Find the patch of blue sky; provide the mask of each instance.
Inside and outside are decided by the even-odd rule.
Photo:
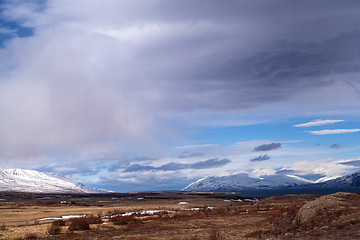
[[[338,144],[342,148],[350,148],[358,146],[360,134],[359,132],[338,134],[316,135],[309,132],[327,129],[356,129],[360,128],[360,123],[354,120],[346,121],[327,125],[299,128],[301,127],[294,127],[295,124],[309,122],[317,118],[310,119],[296,119],[286,120],[274,123],[267,123],[244,126],[218,127],[197,129],[193,130],[191,136],[192,140],[197,143],[207,143],[218,144],[223,146],[227,146],[239,142],[258,140],[261,140],[275,142],[285,142],[286,145],[293,147],[320,147],[329,149],[331,145]],[[337,118],[323,118],[326,119],[339,119]]]
[[[6,15],[7,7],[12,4],[16,6],[16,2],[8,1],[4,1],[0,2],[0,47],[2,48],[6,42],[14,38],[20,37],[21,38],[29,37],[34,35],[34,29],[24,24],[26,22],[22,19],[11,19],[7,16]],[[35,3],[40,6],[45,5],[40,3],[45,1],[34,1],[34,5]],[[39,11],[45,8],[43,7],[39,7]]]
[[[5,42],[14,38],[19,37],[21,38],[28,37],[32,36],[34,34],[34,30],[32,28],[21,26],[22,25],[18,22],[10,22],[0,19],[0,47],[4,47]]]
[[[293,141],[300,140],[298,138],[300,134],[293,130],[292,126],[286,123],[280,122],[282,123],[268,123],[244,126],[219,127],[203,129],[201,131],[197,130],[193,134],[200,138],[206,139],[207,141],[222,145],[229,145],[238,142],[257,140],[261,140],[276,141],[280,142],[285,141]]]

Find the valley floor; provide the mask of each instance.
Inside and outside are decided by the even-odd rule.
[[[117,194],[75,194],[71,195],[49,194],[0,193],[0,239],[175,239],[192,240],[199,239],[360,239],[360,194],[339,193],[320,197],[313,195],[288,195],[263,199],[249,198],[242,198],[235,195],[220,193],[151,192],[149,193]]]

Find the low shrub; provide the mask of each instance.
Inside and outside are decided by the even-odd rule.
[[[61,228],[60,226],[51,224],[48,228],[47,231],[48,234],[51,235],[57,235],[61,233]]]
[[[51,225],[54,226],[65,226],[65,221],[60,219],[58,220],[53,221]]]
[[[112,218],[111,217],[110,222],[111,222],[116,225],[124,225],[137,222],[137,219],[133,216],[117,216]]]
[[[30,233],[28,234],[24,237],[16,238],[13,240],[31,240],[38,239],[37,235],[33,233]]]
[[[99,216],[89,215],[91,216],[86,216],[84,219],[90,224],[99,224],[103,222],[103,221]]]
[[[88,230],[90,229],[90,225],[89,224],[86,220],[85,218],[73,218],[75,219],[71,219],[70,222],[71,222],[69,226],[69,230],[71,231],[78,230]]]

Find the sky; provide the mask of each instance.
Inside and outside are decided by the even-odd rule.
[[[187,0],[103,0],[0,0],[0,168],[21,168],[60,173],[72,180],[94,187],[123,192],[157,190],[180,190],[199,178],[245,173],[255,177],[278,174],[296,175],[313,181],[321,181],[360,171],[360,34],[360,1],[322,0],[317,1],[257,0],[230,0],[226,1],[204,0],[193,1]]]

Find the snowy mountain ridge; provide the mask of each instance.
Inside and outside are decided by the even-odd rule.
[[[275,175],[265,176],[261,178],[253,178],[244,173],[236,174],[230,176],[216,177],[209,177],[200,179],[190,184],[182,190],[185,191],[195,192],[220,191],[237,191],[242,190],[265,189],[297,188],[327,188],[356,187],[360,187],[360,170],[358,172],[334,179],[318,183],[310,181],[294,175]]]
[[[19,169],[0,169],[0,191],[7,191],[30,192],[55,193],[83,193],[104,192],[104,191],[92,188],[87,187],[82,184],[77,184],[72,182],[64,177],[60,178],[55,177],[51,174],[49,174],[33,170]]]
[[[251,189],[267,189],[285,187],[296,186],[310,183],[304,180],[299,177],[294,177],[291,175],[275,175],[267,176],[260,178],[251,177],[244,173],[238,173],[240,174],[229,175],[231,176],[214,177],[202,178],[190,184],[182,190],[185,191],[231,191]]]

